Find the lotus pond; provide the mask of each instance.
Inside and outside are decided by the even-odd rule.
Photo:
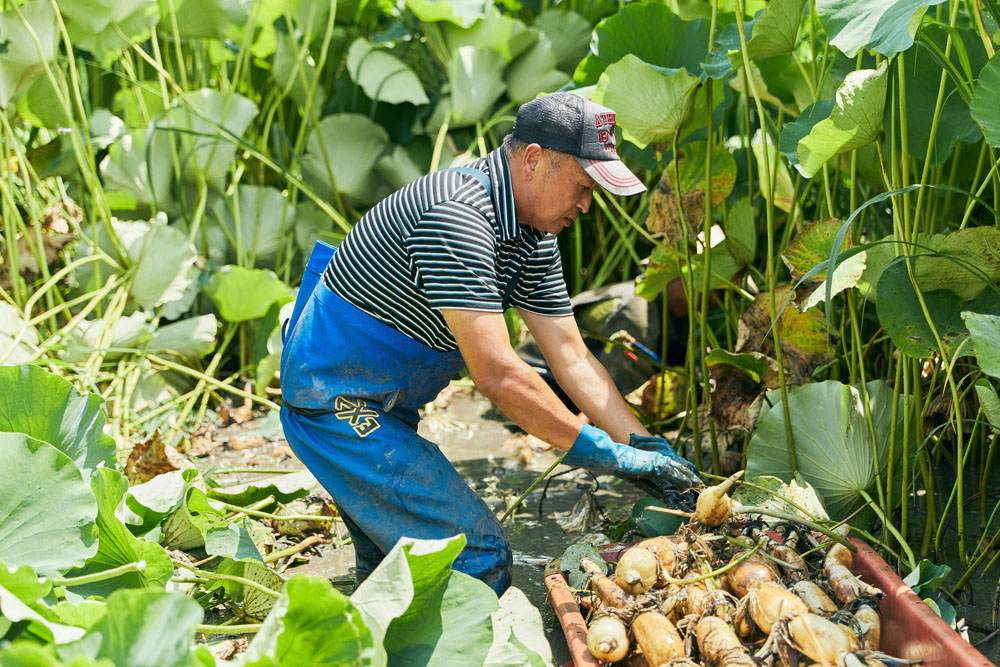
[[[191,466],[221,429],[263,418],[280,408],[281,321],[296,293],[305,259],[316,240],[338,243],[371,204],[420,175],[477,158],[500,144],[519,105],[541,93],[573,89],[617,111],[620,154],[649,186],[645,195],[622,199],[597,193],[591,211],[560,236],[563,267],[582,330],[651,431],[671,438],[711,482],[740,468],[755,502],[794,503],[823,527],[846,519],[947,620],[977,641],[996,633],[1000,538],[996,429],[1000,422],[1000,57],[1000,5],[994,0],[236,0],[3,0],[0,4],[0,436],[6,465],[0,488],[0,665],[420,664],[540,664],[548,659],[535,595],[502,600],[448,568],[462,540],[401,544],[369,584],[343,593],[322,576],[281,576],[286,565],[345,540],[333,506],[312,498],[296,473],[241,477]],[[580,540],[542,522],[521,552],[525,559],[559,556],[550,543]],[[494,483],[504,504],[535,481],[520,471]],[[234,433],[226,447],[270,443],[267,422],[254,433]],[[627,537],[631,495],[602,528]],[[207,648],[206,640],[251,635],[250,642]],[[525,343],[524,326],[508,315],[512,344]],[[514,515],[535,511],[536,491]]]

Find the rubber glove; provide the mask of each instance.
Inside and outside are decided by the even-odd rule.
[[[649,451],[633,446],[623,445],[612,440],[607,433],[586,423],[563,461],[566,465],[587,467],[608,471],[626,478],[647,478],[666,479],[683,491],[701,480],[685,466],[677,462],[682,460],[664,439],[663,443],[672,454],[672,458],[659,451]],[[662,449],[662,445],[656,445]]]
[[[695,465],[677,453],[667,439],[655,436],[644,436],[633,434],[630,437],[630,445],[639,449],[664,455],[677,467],[677,477],[685,477],[685,468],[691,475],[686,475],[687,483],[682,489],[702,483]]]

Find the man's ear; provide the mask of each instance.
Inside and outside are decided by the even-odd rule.
[[[536,143],[531,143],[524,150],[521,161],[522,175],[526,180],[530,180],[538,170],[543,156],[543,149]]]

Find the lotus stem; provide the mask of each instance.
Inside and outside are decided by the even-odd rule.
[[[130,563],[114,568],[91,574],[72,577],[64,577],[52,578],[51,583],[56,586],[70,587],[106,581],[131,572],[142,572],[146,566],[146,560],[139,561]]]
[[[216,501],[223,505],[226,509],[251,516],[268,519],[274,521],[306,521],[329,522],[343,522],[342,518],[338,516],[308,515],[278,515],[242,507],[221,501]]]
[[[817,522],[798,516],[768,508],[752,506],[734,506],[732,509],[732,514],[758,514],[787,521],[796,522],[804,525],[812,530],[822,533],[831,539],[845,546],[853,552],[857,552],[857,548],[850,541],[832,531],[827,527]]]
[[[296,554],[322,541],[322,537],[315,534],[308,537],[297,544],[276,552],[264,557],[264,562],[269,563],[274,562],[282,558]]]
[[[694,577],[682,579],[677,579],[663,574],[663,580],[670,584],[683,585],[691,584],[715,577],[726,572],[749,558],[761,548],[762,544],[757,544],[752,548],[738,558],[716,570]]]
[[[206,634],[238,634],[255,633],[260,631],[263,624],[224,625],[211,625],[199,624],[195,626],[195,632]]]
[[[500,519],[500,524],[504,523],[523,502],[524,500],[538,485],[545,478],[562,462],[568,452],[565,452],[560,456],[540,475],[533,482],[515,501],[506,511]]]
[[[185,562],[175,559],[171,559],[171,562],[178,567],[189,570],[197,575],[198,579],[230,581],[244,585],[272,598],[277,599],[281,596],[281,593],[246,578],[233,575],[222,574],[201,570]],[[189,581],[183,578],[177,578],[173,580],[185,583],[203,583],[196,581]]]

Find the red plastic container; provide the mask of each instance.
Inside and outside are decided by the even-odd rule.
[[[886,594],[879,605],[882,618],[881,650],[891,655],[912,660],[922,660],[925,667],[977,667],[994,665],[952,629],[925,604],[897,575],[879,555],[863,542],[852,538],[852,542],[859,550],[854,554],[852,570],[866,582],[879,588]],[[590,654],[586,640],[587,625],[561,571],[554,563],[545,570],[545,581],[553,607],[564,631],[574,667],[600,667],[601,663]],[[628,545],[608,545],[600,550],[606,561],[616,561]]]

